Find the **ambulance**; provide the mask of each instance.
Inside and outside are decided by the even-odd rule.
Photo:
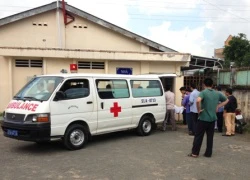
[[[150,134],[155,125],[164,121],[166,110],[164,91],[161,81],[157,75],[118,75],[96,74],[81,74],[76,73],[72,74],[43,75],[35,77],[26,84],[13,98],[6,108],[3,115],[4,119],[2,125],[4,136],[15,139],[40,143],[61,139],[65,146],[71,150],[77,150],[83,148],[86,144],[91,136],[132,129],[136,129],[137,133],[142,136],[146,136]]]

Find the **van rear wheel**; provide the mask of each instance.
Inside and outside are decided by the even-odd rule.
[[[88,133],[87,128],[82,125],[78,124],[74,124],[70,126],[69,126],[64,136],[63,141],[66,148],[70,150],[78,150],[84,147],[86,144],[88,140]]]
[[[153,121],[151,117],[147,116],[143,116],[141,119],[137,128],[137,133],[142,136],[145,136],[150,135],[151,132],[153,127],[153,123],[152,123]]]

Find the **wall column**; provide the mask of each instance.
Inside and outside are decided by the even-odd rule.
[[[2,112],[6,107],[11,99],[12,99],[13,95],[13,74],[12,69],[13,71],[12,63],[13,65],[12,61],[13,61],[11,57],[1,56],[0,57],[0,68],[1,66],[0,75],[0,111]]]
[[[107,59],[105,62],[105,74],[108,74],[109,70],[109,61]]]
[[[47,59],[45,58],[43,58],[43,65],[42,70],[42,74],[45,75],[47,74]]]
[[[149,62],[145,62],[141,61],[141,74],[149,74]]]
[[[9,57],[10,58],[6,58],[8,62],[8,78],[9,76],[8,80],[9,84],[8,82],[9,95],[9,99],[12,99],[13,95],[13,67],[12,69],[13,65],[12,66],[13,62],[12,64],[13,60],[13,59]]]

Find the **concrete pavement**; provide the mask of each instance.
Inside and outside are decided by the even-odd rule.
[[[206,158],[202,156],[198,158],[191,158],[187,156],[191,149],[193,137],[187,135],[185,126],[179,126],[178,131],[165,131],[167,132],[156,131],[147,137],[139,137],[132,131],[115,133],[94,137],[84,150],[70,151],[66,150],[60,142],[53,142],[43,146],[30,142],[26,142],[14,140],[3,137],[1,130],[0,133],[0,140],[1,168],[0,175],[1,179],[52,179],[84,179],[88,180],[95,179],[129,179],[175,179],[192,180],[225,179],[229,180],[242,179],[250,179],[250,173],[249,169],[250,159],[250,144],[249,139],[242,138],[242,135],[237,135],[233,137],[224,137],[217,133],[215,134],[214,143],[214,153],[212,158]],[[204,138],[201,154],[203,154],[206,142]]]

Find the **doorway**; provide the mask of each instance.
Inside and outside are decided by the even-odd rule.
[[[169,77],[163,76],[165,77],[160,77],[160,79],[163,85],[165,91],[165,88],[168,86],[170,86],[172,92],[175,92],[175,85],[174,87],[175,83],[175,77]]]

